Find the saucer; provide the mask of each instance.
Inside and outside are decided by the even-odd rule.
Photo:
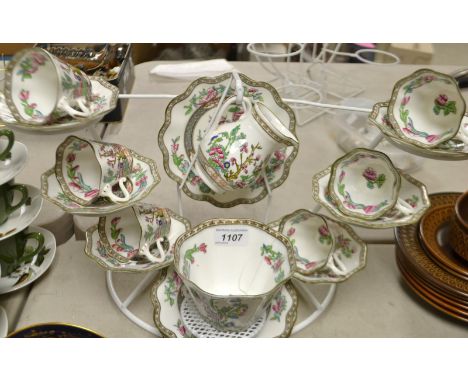
[[[56,241],[54,235],[49,231],[41,227],[31,226],[28,228],[33,232],[38,232],[43,234],[44,238],[44,249],[50,250],[44,255],[44,259],[39,266],[28,267],[28,269],[24,270],[20,268],[8,276],[8,278],[14,278],[16,281],[13,286],[5,290],[0,291],[0,294],[4,294],[12,292],[22,288],[30,284],[38,279],[45,273],[52,263],[56,252]]]
[[[422,244],[427,250],[427,254],[440,266],[449,273],[468,281],[468,262],[459,257],[451,247],[448,242],[448,236],[450,228],[450,222],[451,218],[454,214],[454,204],[442,205],[444,206],[431,207],[421,220],[419,228],[419,232]]]
[[[468,159],[468,114],[465,114],[461,122],[460,128],[467,133],[459,131],[455,137],[439,146],[432,148],[423,148],[415,145],[410,142],[403,139],[397,134],[389,122],[387,114],[388,102],[380,102],[375,104],[372,111],[369,115],[368,121],[372,125],[378,128],[384,135],[388,141],[400,149],[412,154],[432,159],[449,160],[463,160]],[[463,142],[464,146],[460,148],[455,145],[456,142]]]
[[[204,129],[208,124],[213,115],[220,97],[231,78],[231,73],[226,73],[217,77],[202,77],[191,83],[185,92],[171,100],[167,107],[165,115],[165,121],[158,135],[158,143],[163,155],[164,168],[169,177],[180,184],[187,170],[197,144],[203,137]],[[192,169],[182,190],[186,195],[195,200],[206,201],[218,207],[227,208],[242,204],[250,204],[258,202],[268,194],[262,179],[246,188],[216,195],[200,178]],[[276,90],[268,83],[254,81],[243,74],[238,74],[244,85],[244,96],[261,101],[294,133],[296,122],[294,113],[290,107],[284,103]],[[287,178],[291,164],[297,155],[298,149],[290,147],[276,151],[265,168],[271,190],[280,186]],[[229,119],[234,118],[235,106],[225,117]],[[234,95],[234,82],[226,96]]]
[[[41,323],[22,328],[12,333],[7,337],[12,338],[103,338],[103,336],[91,330],[74,324],[58,323]]]
[[[36,219],[40,212],[42,207],[42,198],[39,189],[30,185],[26,185],[29,197],[27,202],[11,214],[9,215],[8,219],[4,224],[0,225],[0,241],[5,239],[21,231],[27,227]]]
[[[367,246],[363,240],[356,234],[352,228],[347,225],[334,220],[328,217],[320,215],[327,221],[329,228],[335,239],[335,244],[333,256],[339,259],[343,264],[347,270],[345,274],[337,274],[329,269],[321,271],[320,269],[313,273],[308,275],[301,274],[300,272],[295,272],[292,278],[308,283],[336,283],[345,281],[355,273],[364,268],[366,264],[367,250]],[[278,230],[282,219],[279,219],[267,225],[275,230]],[[296,253],[296,260],[299,264],[302,258],[307,259],[307,254]],[[296,266],[300,269],[300,264]]]
[[[0,305],[0,338],[4,338],[7,336],[8,330],[8,320],[6,312],[4,308]]]
[[[185,338],[194,337],[183,324],[180,312],[180,307],[185,297],[181,289],[182,282],[172,267],[162,270],[151,290],[151,298],[154,308],[154,322],[159,331],[166,337]],[[263,326],[260,330],[257,336],[262,338],[283,337],[289,337],[297,317],[297,306],[298,304],[296,292],[291,282],[287,282],[273,299]]]
[[[87,229],[86,234],[86,241],[85,254],[106,270],[120,272],[145,272],[160,269],[168,266],[173,262],[174,244],[178,237],[191,228],[190,222],[186,219],[174,213],[173,211],[166,209],[171,219],[170,231],[168,235],[169,245],[170,249],[164,262],[160,263],[152,263],[145,257],[140,256],[125,263],[119,261],[110,255],[100,241],[97,224]]]
[[[8,182],[21,172],[25,166],[28,158],[28,151],[26,145],[20,142],[15,141],[11,151],[11,158],[4,161],[0,161],[0,185],[4,184]]]
[[[428,197],[426,188],[423,184],[407,174],[399,170],[401,177],[401,186],[399,194],[399,198],[403,199],[414,208],[414,213],[410,214],[405,214],[401,213],[395,208],[381,217],[374,220],[365,220],[344,215],[333,203],[327,194],[328,181],[330,177],[331,167],[328,168],[314,175],[312,182],[313,188],[313,196],[314,200],[323,206],[336,218],[343,222],[369,228],[389,228],[416,223],[430,206],[430,202]]]
[[[49,201],[63,209],[66,212],[77,215],[90,216],[99,216],[104,215],[124,209],[138,202],[146,197],[160,181],[160,177],[157,170],[155,161],[149,158],[140,155],[131,150],[129,150],[133,158],[133,169],[130,177],[135,186],[130,193],[130,200],[126,202],[117,204],[105,199],[102,199],[89,206],[82,206],[73,201],[66,196],[58,182],[53,167],[41,175],[41,185],[42,196]]]
[[[106,81],[100,77],[90,77],[92,88],[92,99],[90,107],[92,111],[91,115],[85,118],[75,119],[69,116],[64,117],[50,125],[32,125],[16,121],[8,107],[5,100],[4,95],[0,93],[0,122],[2,122],[8,127],[16,128],[31,133],[49,133],[47,134],[70,132],[88,127],[93,126],[100,121],[102,117],[114,109],[117,104],[119,92],[118,88]]]

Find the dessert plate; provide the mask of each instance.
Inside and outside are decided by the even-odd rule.
[[[58,323],[41,323],[22,328],[12,333],[7,337],[12,338],[103,338],[103,336],[91,330],[74,324]]]
[[[226,73],[217,77],[202,77],[190,84],[186,91],[172,100],[166,108],[165,121],[158,135],[158,144],[163,154],[164,168],[169,177],[180,184],[187,171],[192,157],[198,144],[202,139],[206,128],[213,115],[219,100],[230,80],[232,73]],[[262,178],[247,188],[216,195],[200,178],[192,169],[182,190],[186,195],[195,200],[206,201],[218,207],[228,208],[240,204],[247,204],[256,203],[268,194]],[[254,101],[258,100],[263,102],[280,120],[291,131],[295,133],[296,118],[292,109],[282,101],[277,91],[268,83],[255,81],[240,73],[238,74],[244,85],[244,95]],[[290,147],[278,150],[271,157],[266,167],[266,173],[271,189],[279,187],[286,179],[289,173],[290,167],[298,152],[298,148]],[[234,106],[223,116],[222,121],[235,121],[240,115],[240,110]],[[234,81],[226,96],[235,95]]]
[[[101,243],[98,231],[98,224],[94,225],[86,231],[86,241],[85,254],[106,270],[121,272],[145,272],[160,269],[168,266],[173,262],[174,244],[178,237],[191,228],[190,222],[186,219],[174,213],[173,211],[166,209],[171,219],[170,231],[167,237],[169,242],[169,250],[166,259],[161,263],[154,263],[150,261],[145,257],[141,256],[137,256],[125,263],[119,261],[110,255],[105,247]]]
[[[63,210],[72,214],[87,216],[97,216],[104,215],[121,210],[130,206],[145,198],[156,186],[160,181],[160,177],[156,167],[156,163],[151,159],[140,155],[131,150],[129,151],[133,157],[133,169],[130,177],[134,186],[130,193],[130,200],[122,203],[114,203],[104,198],[99,200],[93,204],[88,206],[82,206],[68,198],[63,191],[56,177],[54,167],[42,174],[41,179],[41,186],[42,196],[49,201],[63,209]]]
[[[36,219],[40,212],[42,207],[42,198],[39,189],[30,185],[26,185],[28,192],[28,201],[23,205],[11,214],[9,216],[7,221],[0,226],[0,240],[5,239],[21,231],[27,227]]]
[[[0,161],[0,185],[4,184],[8,182],[21,172],[25,166],[28,158],[28,151],[26,146],[22,142],[15,141],[11,151],[11,158],[4,161]],[[0,151],[2,151],[6,144],[6,142],[0,141]]]
[[[108,82],[100,77],[90,77],[92,86],[92,101],[90,107],[92,111],[91,115],[85,118],[75,119],[67,116],[49,125],[32,125],[16,121],[6,103],[4,95],[0,93],[0,121],[4,123],[7,127],[11,127],[20,129],[30,133],[45,133],[49,134],[71,132],[88,127],[93,126],[100,121],[102,117],[114,109],[117,104],[119,92],[118,88]]]
[[[12,286],[7,289],[1,290],[0,294],[4,294],[12,292],[22,288],[30,284],[38,279],[45,273],[52,263],[54,259],[56,251],[56,241],[54,235],[49,231],[41,227],[30,226],[31,231],[42,233],[44,237],[44,248],[47,252],[44,256],[42,263],[38,266],[34,265],[23,268],[21,267],[6,277],[12,279]]]
[[[186,337],[194,337],[183,324],[180,312],[180,307],[185,297],[182,291],[182,282],[172,266],[161,271],[151,291],[151,298],[154,308],[154,322],[159,331],[166,337],[182,338]],[[297,306],[298,304],[296,292],[291,282],[287,282],[273,299],[269,309],[263,326],[256,337],[268,338],[277,337],[289,337],[297,316]]]
[[[387,114],[388,106],[388,102],[380,102],[375,104],[372,111],[369,116],[368,120],[370,124],[378,128],[384,135],[388,141],[400,149],[412,154],[432,159],[449,160],[463,160],[468,159],[468,114],[465,114],[462,119],[459,130],[456,136],[450,140],[445,142],[438,146],[431,148],[423,148],[401,138],[395,131],[391,125]]]
[[[335,241],[333,257],[337,258],[343,265],[346,272],[337,274],[331,269],[327,268],[308,275],[302,274],[299,271],[294,273],[293,278],[308,283],[338,283],[346,280],[354,274],[365,267],[367,254],[367,246],[351,228],[345,224],[341,223],[322,215],[323,218],[327,221],[330,232],[333,236]],[[307,259],[309,254],[297,252],[296,254],[297,268],[300,268],[301,259]],[[281,218],[269,224],[272,229],[278,230],[280,226]],[[302,239],[300,236],[298,240]]]
[[[406,214],[395,208],[384,215],[374,220],[366,220],[348,216],[343,214],[336,206],[329,196],[327,191],[329,178],[330,178],[331,166],[313,176],[312,183],[314,200],[323,206],[336,218],[343,222],[369,228],[388,228],[416,223],[430,206],[430,202],[427,193],[426,187],[421,183],[412,177],[400,171],[401,179],[401,187],[398,197],[402,199],[410,205],[415,211],[410,214]]]

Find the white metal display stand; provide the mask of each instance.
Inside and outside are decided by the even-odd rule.
[[[145,322],[129,310],[129,306],[134,300],[138,296],[149,286],[156,276],[159,271],[149,272],[122,302],[114,287],[113,278],[113,273],[107,270],[106,275],[107,287],[113,300],[121,312],[130,320],[143,329],[157,336],[161,336],[156,327]],[[314,306],[316,310],[301,322],[295,325],[292,332],[293,334],[302,330],[311,324],[324,312],[331,302],[336,290],[336,284],[329,284],[329,288],[324,298],[321,302],[308,287],[299,281],[294,283],[304,300]],[[352,111],[370,113],[371,109],[343,106],[297,99],[289,99],[287,98],[282,100],[288,103],[298,104],[329,109],[335,109]],[[141,99],[170,99],[175,97],[175,95],[161,94],[121,94],[118,98]],[[233,80],[235,81],[237,93],[237,102],[241,102],[243,94],[242,85],[237,74],[234,72],[230,83],[226,88],[227,91]],[[267,206],[264,221],[268,223],[272,197],[272,191],[268,183],[269,182],[265,182],[268,193],[267,200]],[[183,210],[181,190],[186,179],[179,185],[177,185],[177,190],[179,214],[184,217]],[[207,133],[211,129],[226,93],[225,91],[219,103],[211,124],[207,129]],[[375,148],[384,137],[380,133],[369,146],[369,148]],[[312,211],[317,212],[321,209],[320,205],[316,205]],[[194,159],[192,159],[187,175],[193,165]],[[196,154],[192,157],[196,159]]]

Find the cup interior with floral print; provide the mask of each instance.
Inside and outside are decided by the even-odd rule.
[[[165,260],[169,247],[168,237],[171,225],[171,218],[166,210],[146,203],[140,203],[131,207],[104,217],[99,218],[98,232],[101,242],[108,252],[110,256],[125,261],[131,260],[137,261],[139,257],[154,263],[159,263]]]
[[[333,164],[328,185],[329,195],[343,214],[370,220],[378,218],[393,208],[397,202],[401,183],[400,174],[386,155],[378,151],[357,148],[340,158]]]
[[[319,215],[306,210],[300,209],[282,218],[278,231],[287,236],[293,245],[296,260],[297,272],[304,274],[311,274],[324,267],[327,263],[334,249],[334,238],[326,219]]]
[[[127,188],[131,182],[129,176],[132,171],[133,159],[128,149],[122,145],[88,140],[74,136],[70,136],[57,148],[55,170],[58,181],[64,192],[70,199],[82,205],[91,205],[98,197],[107,197],[114,202],[126,202],[129,198],[129,192]],[[118,191],[113,190],[113,185],[117,186]],[[120,191],[124,196],[116,195]]]
[[[175,269],[182,279],[203,318],[218,328],[225,330],[243,330],[256,321],[261,316],[276,293],[296,270],[292,246],[285,236],[258,222],[246,219],[214,219],[201,224],[180,237],[175,244],[174,257]]]
[[[388,109],[388,117],[396,132],[399,136],[421,147],[434,147],[454,137],[458,132],[466,107],[464,99],[455,80],[448,75],[427,69],[421,69],[397,82],[394,88]]]
[[[6,102],[16,120],[31,124],[44,124],[66,115],[74,117],[85,117],[90,114],[89,105],[91,94],[91,83],[89,79],[82,71],[63,62],[48,52],[40,48],[30,48],[18,52],[13,58],[6,71],[5,88],[5,94]]]

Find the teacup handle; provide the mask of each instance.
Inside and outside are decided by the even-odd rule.
[[[36,240],[38,245],[37,246],[35,250],[31,253],[26,255],[21,256],[19,260],[19,263],[28,262],[31,258],[31,266],[32,264],[33,266],[37,259],[39,252],[43,249],[45,241],[43,234],[39,232],[32,232],[25,235],[26,242],[29,239],[34,239]]]
[[[156,256],[151,253],[149,247],[148,243],[145,243],[141,249],[140,248],[140,253],[144,256],[148,258],[151,262],[156,263],[160,263],[164,262],[167,256],[167,255],[164,250],[161,243],[161,242],[165,239],[161,237],[156,240],[156,244],[159,251],[159,256]]]
[[[7,206],[7,210],[8,214],[10,214],[20,207],[24,204],[25,204],[28,198],[28,191],[26,186],[20,184],[16,184],[9,187],[10,190],[16,190],[22,193],[22,197],[20,201],[15,205],[9,205]]]
[[[0,136],[6,136],[8,140],[8,144],[6,148],[0,153],[0,160],[3,161],[12,157],[10,152],[13,146],[15,139],[15,137],[13,131],[6,129],[2,129],[4,130],[0,130]]]
[[[234,96],[225,101],[218,113],[215,121],[213,124],[213,128],[217,127],[222,116],[226,111],[228,107],[232,104],[237,100],[235,96]],[[252,104],[249,98],[243,96],[242,105],[244,109],[244,114],[238,119],[241,120],[250,112],[252,105]]]
[[[409,214],[413,214],[414,213],[414,209],[409,203],[404,200],[400,198],[397,200],[397,204],[396,202],[395,207],[403,213],[407,215]]]
[[[327,265],[327,267],[331,269],[336,275],[345,275],[347,271],[346,267],[342,261],[334,254],[329,258]]]
[[[112,188],[110,184],[106,184],[103,188],[100,194],[100,196],[108,197],[111,201],[116,202],[125,202],[129,200],[130,198],[130,194],[125,186],[125,182],[127,179],[126,177],[121,177],[118,183],[121,191],[123,192],[124,196],[120,197],[116,195],[112,192]],[[131,178],[128,178],[128,179],[131,183]]]
[[[65,99],[62,99],[59,104],[59,106],[65,110],[70,116],[75,117],[88,117],[91,113],[91,111],[85,104],[82,97],[81,97],[76,100],[78,104],[82,111],[80,111],[76,110],[69,105]]]

